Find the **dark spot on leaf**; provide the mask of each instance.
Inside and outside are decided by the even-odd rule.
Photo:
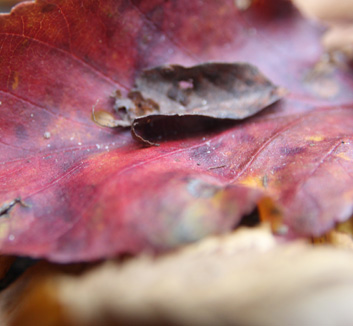
[[[207,170],[214,170],[224,168],[228,165],[222,164],[220,165],[213,166],[208,168]]]
[[[46,5],[41,9],[42,13],[48,13],[54,11],[57,7],[54,5],[52,4],[48,4]]]
[[[18,138],[21,143],[23,140],[28,138],[28,133],[26,129],[23,125],[17,125],[15,130],[17,138]]]
[[[239,140],[241,142],[251,143],[257,140],[256,139],[253,135],[252,135],[248,133],[244,132],[244,133],[240,135]]]
[[[303,147],[287,148],[289,147],[283,147],[280,149],[280,153],[283,155],[294,155],[299,154],[305,152],[305,148]]]

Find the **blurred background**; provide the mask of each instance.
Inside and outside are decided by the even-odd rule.
[[[5,13],[10,12],[11,8],[16,4],[20,2],[23,2],[23,0],[0,0],[0,13]]]

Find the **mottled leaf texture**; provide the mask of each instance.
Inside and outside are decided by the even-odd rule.
[[[63,262],[97,259],[122,253],[136,253],[146,249],[163,250],[234,228],[244,214],[249,213],[263,196],[272,198],[276,210],[282,212],[288,237],[319,235],[330,229],[336,221],[348,219],[352,212],[353,188],[352,172],[353,88],[352,70],[317,65],[322,55],[320,43],[321,28],[303,19],[287,0],[257,0],[247,10],[240,10],[234,1],[188,1],[53,0],[20,4],[8,15],[0,15],[0,208],[1,253],[28,255]],[[117,91],[125,99],[143,70],[162,65],[194,66],[206,62],[247,62],[255,66],[270,80],[289,91],[285,98],[254,116],[239,123],[201,128],[205,121],[198,122],[198,131],[159,139],[159,147],[145,147],[134,140],[126,128],[111,129],[98,126],[92,121],[92,108],[113,115]],[[167,123],[160,121],[159,130],[176,130]]]

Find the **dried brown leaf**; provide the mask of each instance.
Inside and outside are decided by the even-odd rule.
[[[206,63],[189,67],[177,65],[162,66],[146,70],[136,79],[135,87],[124,99],[117,91],[115,106],[120,119],[114,120],[108,112],[100,111],[92,114],[94,121],[101,125],[109,127],[125,127],[131,125],[134,138],[149,144],[154,144],[148,140],[146,129],[153,127],[154,122],[166,118],[171,119],[181,117],[205,117],[217,119],[225,119],[242,120],[257,113],[278,100],[284,95],[284,90],[277,87],[264,77],[255,66],[244,63]]]

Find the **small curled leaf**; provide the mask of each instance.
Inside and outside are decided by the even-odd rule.
[[[206,63],[190,67],[185,67],[178,65],[170,65],[157,67],[144,71],[136,80],[134,89],[128,93],[127,98],[123,98],[119,91],[116,96],[115,109],[122,118],[116,121],[112,116],[100,114],[99,120],[103,120],[100,124],[109,127],[126,126],[131,125],[133,137],[138,140],[150,145],[154,144],[145,135],[144,129],[156,119],[171,117],[190,116],[208,117],[214,119],[223,119],[242,120],[257,113],[278,100],[284,95],[283,89],[273,85],[255,66],[245,63]]]

